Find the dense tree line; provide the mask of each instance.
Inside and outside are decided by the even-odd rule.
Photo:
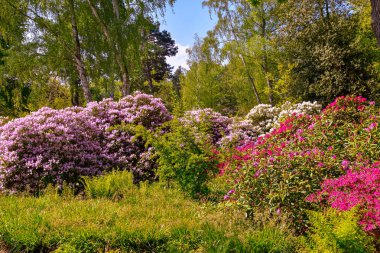
[[[326,104],[337,96],[355,94],[373,98],[377,98],[379,90],[379,50],[372,27],[377,22],[370,22],[373,9],[370,2],[362,0],[349,1],[341,0],[306,0],[298,1],[292,0],[284,1],[270,0],[256,1],[234,0],[206,0],[203,4],[218,16],[217,26],[204,39],[198,40],[190,51],[190,69],[183,80],[183,89],[184,104],[186,108],[199,107],[211,107],[220,111],[224,108],[230,108],[233,113],[242,113],[259,103],[278,104],[285,100],[297,101],[316,100]]]
[[[136,1],[70,0],[61,1],[47,0],[40,1],[28,0],[0,0],[0,34],[1,44],[0,51],[2,79],[0,84],[0,104],[6,108],[18,107],[14,114],[20,114],[24,110],[34,110],[41,106],[62,107],[81,104],[106,97],[122,97],[137,89],[154,91],[154,82],[160,82],[171,73],[171,68],[166,62],[166,56],[174,56],[178,50],[168,31],[160,31],[160,25],[156,20],[164,11],[167,5],[173,5],[173,0]],[[2,109],[1,114],[10,114]],[[27,95],[25,88],[31,89]]]
[[[75,0],[56,1],[52,0],[37,1],[33,0],[0,0],[1,8],[0,15],[0,114],[18,116],[45,106],[60,108],[72,105],[82,105],[90,101],[110,97],[118,99],[137,89],[163,98],[169,108],[178,112],[189,109],[210,107],[226,114],[244,114],[257,104],[264,103],[275,105],[287,100],[295,102],[305,100],[316,100],[325,105],[337,96],[351,94],[361,95],[374,99],[378,98],[380,71],[379,62],[380,52],[378,44],[380,15],[377,1],[353,0],[204,0],[202,5],[217,17],[217,23],[205,38],[196,38],[195,44],[189,51],[189,69],[179,69],[173,73],[173,69],[166,61],[166,57],[175,55],[178,50],[168,31],[161,31],[157,18],[174,0],[135,1]]]

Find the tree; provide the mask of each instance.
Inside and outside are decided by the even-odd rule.
[[[133,61],[130,57],[138,55],[140,45],[143,38],[143,27],[150,24],[150,17],[154,16],[163,11],[167,3],[173,4],[175,0],[150,0],[152,1],[140,0],[131,2],[127,2],[119,0],[114,0],[110,1],[102,0],[97,1],[91,0],[87,0],[93,16],[100,26],[104,38],[112,52],[112,54],[118,66],[122,84],[121,90],[123,95],[124,96],[130,93],[131,86],[130,79],[130,70]]]
[[[279,49],[277,45],[273,43],[279,26],[277,14],[278,4],[276,0],[265,0],[256,5],[251,5],[247,0],[226,0],[220,1],[212,0],[204,1],[204,5],[208,7],[217,14],[219,19],[214,31],[228,62],[237,62],[231,59],[240,59],[241,65],[245,70],[245,75],[251,86],[256,99],[256,103],[260,103],[264,102],[274,104],[278,102],[278,98],[274,95],[274,87],[275,83],[278,78],[278,74],[276,58],[276,54]]]
[[[377,38],[378,46],[380,46],[380,2],[377,0],[371,0],[372,11],[371,15],[372,19],[372,28],[376,38]],[[261,1],[263,0],[248,0],[250,1],[252,5],[258,5],[263,2]],[[286,0],[278,0],[279,3],[288,1]]]
[[[377,92],[378,75],[373,67],[379,52],[374,52],[370,47],[361,45],[359,33],[359,20],[358,13],[354,10],[352,5],[347,5],[345,1],[315,0],[305,0],[301,1],[289,0],[287,4],[283,6],[284,18],[279,40],[284,50],[284,60],[291,68],[291,82],[287,88],[289,96],[302,100],[317,100],[326,103],[338,96],[350,94],[364,95],[368,97],[374,97]],[[293,18],[297,15],[297,19]]]
[[[143,0],[128,2],[117,0],[108,1],[102,0],[67,0],[63,1],[47,0],[0,0],[0,30],[2,34],[10,43],[11,47],[7,52],[8,56],[6,67],[9,75],[16,76],[21,83],[29,83],[33,90],[44,89],[47,83],[55,86],[51,80],[57,80],[66,93],[66,87],[70,85],[71,99],[73,105],[81,105],[85,101],[97,100],[106,97],[114,97],[118,98],[129,93],[131,88],[131,75],[136,75],[141,66],[140,59],[142,55],[141,48],[143,31],[151,27],[152,20],[163,13],[166,4],[173,4],[174,0]],[[44,105],[50,105],[50,98]],[[116,91],[120,86],[120,92]]]
[[[152,81],[159,82],[163,80],[171,74],[172,68],[166,61],[166,57],[174,56],[178,53],[178,48],[175,44],[175,41],[171,37],[170,33],[166,31],[160,31],[157,23],[146,37],[143,45],[145,50],[144,55],[145,55],[142,59],[142,64],[144,80],[143,81],[147,81],[149,85],[150,91],[152,94],[156,91]]]
[[[83,88],[86,100],[88,102],[92,101],[92,96],[90,91],[90,87],[87,76],[84,63],[82,59],[82,54],[81,43],[79,37],[76,14],[76,7],[74,1],[75,0],[67,0],[67,2],[69,9],[71,17],[71,22],[72,38],[74,46],[74,55],[75,65],[79,75],[79,77],[83,86]]]
[[[179,66],[174,73],[171,78],[173,85],[173,87],[175,91],[178,98],[182,97],[181,96],[181,78],[183,78],[184,74],[184,72],[181,66]]]
[[[17,78],[13,77],[7,75],[6,68],[4,68],[6,61],[7,50],[11,46],[6,42],[2,36],[0,36],[0,73],[2,73],[2,77],[0,79],[0,116],[8,116],[15,117],[19,115],[29,111],[28,106],[28,101],[31,91],[30,84],[23,84],[18,81]]]
[[[58,76],[65,82],[72,78],[72,84],[77,84],[78,77],[87,101],[92,101],[88,79],[85,69],[82,52],[81,43],[79,39],[78,16],[75,10],[79,8],[73,0],[59,1],[58,2],[46,0],[42,1],[27,1],[21,0],[17,1],[1,0],[1,5],[7,10],[2,12],[1,17],[7,21],[1,24],[5,35],[11,42],[10,56],[8,61],[9,69],[16,74],[23,80],[31,84],[32,86],[48,82],[51,76],[55,77]],[[26,57],[29,61],[24,60],[22,68],[19,65],[22,57]],[[14,24],[10,29],[8,24]],[[31,71],[28,73],[25,68]]]
[[[213,0],[203,1],[203,5],[207,6],[218,15],[218,23],[215,28],[215,34],[221,38],[219,39],[226,41],[230,41],[231,48],[233,48],[238,57],[241,61],[245,69],[245,73],[246,77],[252,88],[254,94],[256,98],[257,103],[261,103],[261,99],[260,96],[255,79],[252,73],[252,64],[248,64],[247,53],[247,44],[245,42],[247,38],[245,31],[242,31],[243,29],[245,19],[249,14],[248,6],[247,2],[239,0],[234,1],[227,0],[221,1]]]
[[[185,108],[191,104],[200,107],[208,105],[220,111],[222,106],[229,107],[229,113],[246,113],[255,105],[261,103],[278,103],[281,98],[275,92],[275,86],[279,78],[278,63],[278,56],[279,48],[275,40],[279,26],[277,14],[278,5],[275,0],[267,0],[258,6],[251,6],[247,0],[207,0],[202,4],[210,8],[210,12],[214,12],[218,17],[218,21],[213,30],[209,31],[206,37],[202,40],[198,40],[190,51],[189,63],[190,69],[186,74],[184,79],[182,92]],[[194,93],[201,89],[206,91],[195,94],[191,95],[189,91],[194,89]],[[212,103],[216,97],[221,103]],[[210,99],[204,98],[208,94]],[[200,88],[195,90],[193,86]],[[192,98],[187,98],[188,94]]]
[[[201,108],[211,108],[226,114],[234,114],[236,111],[236,102],[235,93],[231,84],[226,79],[226,67],[220,62],[221,60],[219,53],[212,44],[216,42],[210,31],[208,36],[203,39],[196,38],[196,42],[192,49],[189,50],[189,59],[188,63],[190,68],[186,73],[181,84],[181,98],[183,102],[184,109],[191,110]]]
[[[377,39],[379,47],[380,47],[380,2],[377,0],[371,0],[372,10],[372,25],[374,32],[375,35]]]

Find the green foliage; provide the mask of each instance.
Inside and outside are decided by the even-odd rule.
[[[211,108],[227,114],[234,114],[237,110],[236,105],[237,107],[236,98],[232,86],[226,85],[223,72],[225,71],[225,67],[213,62],[202,62],[204,61],[191,64],[190,69],[186,74],[186,75],[183,79],[181,93],[184,109],[189,110],[197,108]]]
[[[166,133],[162,133],[162,129],[155,133],[152,144],[157,152],[159,165],[158,172],[161,181],[165,181],[169,184],[172,179],[186,192],[194,197],[207,191],[206,183],[209,179],[217,170],[216,166],[217,162],[213,159],[212,146],[211,142],[207,135],[208,126],[208,122],[201,123],[201,131],[196,133],[191,127],[186,127],[178,119],[174,119],[169,124],[163,127],[170,129]]]
[[[274,228],[264,228],[264,229],[253,234],[249,237],[248,242],[252,251],[249,252],[259,253],[264,252],[270,253],[271,252],[275,253],[295,252],[297,246],[297,242],[294,237],[288,236],[284,239],[284,234],[281,230]]]
[[[157,90],[158,90],[155,94],[155,96],[161,99],[164,103],[167,108],[171,113],[173,115],[180,116],[183,114],[182,101],[178,93],[173,81],[165,80],[167,81],[163,81],[156,85]]]
[[[368,33],[369,27],[365,27],[360,18],[360,12],[352,5],[340,0],[335,2],[310,0],[300,2],[293,0],[283,5],[281,19],[284,24],[279,35],[278,39],[284,48],[283,60],[291,69],[291,82],[286,91],[287,96],[306,101],[317,100],[327,103],[338,96],[352,94],[365,96],[369,98],[377,97],[379,72],[373,67],[379,58],[379,50],[376,45],[372,32]],[[295,16],[300,17],[295,20]]]
[[[122,171],[118,172],[114,171],[101,177],[87,178],[89,177],[83,178],[84,184],[85,189],[84,190],[85,194],[90,198],[106,198],[115,199],[122,198],[125,193],[123,190],[130,190],[137,186],[132,184],[133,177],[132,173],[127,171]]]
[[[358,217],[355,210],[344,212],[340,212],[331,208],[321,212],[309,212],[310,229],[307,234],[305,247],[301,252],[323,252],[346,253],[366,253],[375,252],[373,238],[367,235],[361,228],[358,223]]]
[[[173,4],[175,0],[155,0],[151,1],[139,0],[131,3],[118,0],[108,1],[80,1],[76,0],[62,1],[45,0],[41,1],[30,1],[20,0],[14,1],[0,0],[1,9],[0,38],[0,67],[0,73],[5,77],[15,79],[21,84],[27,84],[31,90],[35,91],[31,104],[30,109],[35,110],[43,106],[50,106],[58,109],[69,104],[78,106],[89,100],[100,100],[106,97],[117,98],[121,95],[144,87],[138,85],[136,80],[148,72],[148,79],[161,80],[170,73],[170,67],[166,62],[165,56],[173,55],[177,52],[174,43],[167,31],[159,31],[158,17],[164,14],[165,7]],[[45,85],[53,79],[58,80],[63,89],[54,85]],[[2,85],[4,80],[0,80],[0,89]]]
[[[208,193],[206,197],[207,201],[217,203],[222,203],[225,195],[231,188],[230,184],[228,182],[230,178],[226,176],[219,175],[210,179],[208,183],[207,182]]]
[[[8,116],[15,117],[20,116],[29,112],[28,103],[30,98],[31,88],[29,84],[23,84],[16,78],[4,78],[0,80],[0,116]]]
[[[168,32],[159,30],[158,16],[163,14],[165,7],[176,2],[171,0],[141,0],[128,4],[120,0],[62,1],[50,1],[0,0],[2,21],[0,25],[0,71],[3,77],[0,83],[0,101],[1,113],[15,117],[44,106],[62,108],[70,105],[83,105],[89,97],[94,101],[110,97],[118,99],[129,91],[138,90],[156,94],[164,98],[169,108],[178,108],[177,104],[181,104],[185,110],[197,108],[212,108],[227,115],[244,114],[255,105],[262,103],[277,104],[283,101],[318,100],[326,102],[339,95],[358,94],[377,97],[379,88],[379,51],[371,26],[371,4],[364,0],[305,0],[301,2],[294,0],[206,0],[201,3],[217,16],[216,26],[202,40],[198,39],[189,51],[189,70],[182,76],[180,86],[178,75],[172,89],[168,84],[171,74],[171,68],[166,62],[166,56],[174,55],[177,50]],[[178,99],[173,99],[169,94],[174,90]],[[80,64],[83,68],[83,74],[79,69]],[[74,34],[75,27],[78,34]]]
[[[218,105],[230,106],[232,112],[240,114],[245,113],[256,104],[267,103],[274,105],[286,100],[291,101],[319,101],[326,103],[341,95],[355,94],[373,98],[378,97],[379,84],[379,58],[380,52],[371,28],[371,7],[369,1],[357,0],[352,1],[308,0],[303,1],[291,0],[286,1],[268,0],[205,0],[203,5],[208,7],[218,18],[217,24],[202,41],[197,41],[190,51],[190,70],[185,76],[184,101],[187,109],[206,106],[222,111]],[[211,103],[216,98],[219,104]]]

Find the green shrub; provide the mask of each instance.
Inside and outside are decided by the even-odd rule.
[[[196,133],[192,128],[184,126],[178,119],[174,119],[169,125],[166,125],[170,130],[165,133],[160,132],[156,132],[152,139],[152,143],[158,155],[158,161],[159,165],[158,172],[161,181],[169,183],[174,180],[183,191],[188,193],[192,196],[198,196],[203,193],[207,192],[206,182],[218,171],[217,164],[212,151],[213,145],[207,135],[207,131],[203,132],[199,130],[203,128],[201,124]],[[203,129],[208,129],[206,121]]]
[[[309,221],[311,224],[310,229],[307,234],[305,246],[302,252],[320,252],[349,253],[366,253],[375,252],[373,238],[367,235],[358,224],[358,217],[354,209],[350,211],[342,212],[330,208],[323,212],[309,212]]]

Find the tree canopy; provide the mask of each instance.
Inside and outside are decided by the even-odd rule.
[[[376,99],[379,94],[380,63],[380,50],[377,42],[378,6],[377,1],[353,0],[204,0],[202,5],[217,17],[216,25],[202,38],[197,37],[193,46],[188,51],[188,69],[183,68],[176,71],[166,62],[167,58],[176,55],[178,49],[169,32],[161,30],[158,17],[162,16],[166,7],[173,5],[174,0],[140,0],[136,1],[74,0],[57,1],[51,0],[0,0],[0,70],[2,74],[0,81],[0,98],[1,114],[16,117],[45,106],[63,108],[72,105],[79,105],[109,97],[118,99],[136,90],[161,96],[171,110],[178,110],[209,107],[227,114],[245,114],[255,105],[263,103],[275,105],[287,100],[295,102],[303,100],[316,100],[324,104],[341,95],[356,94]]]

